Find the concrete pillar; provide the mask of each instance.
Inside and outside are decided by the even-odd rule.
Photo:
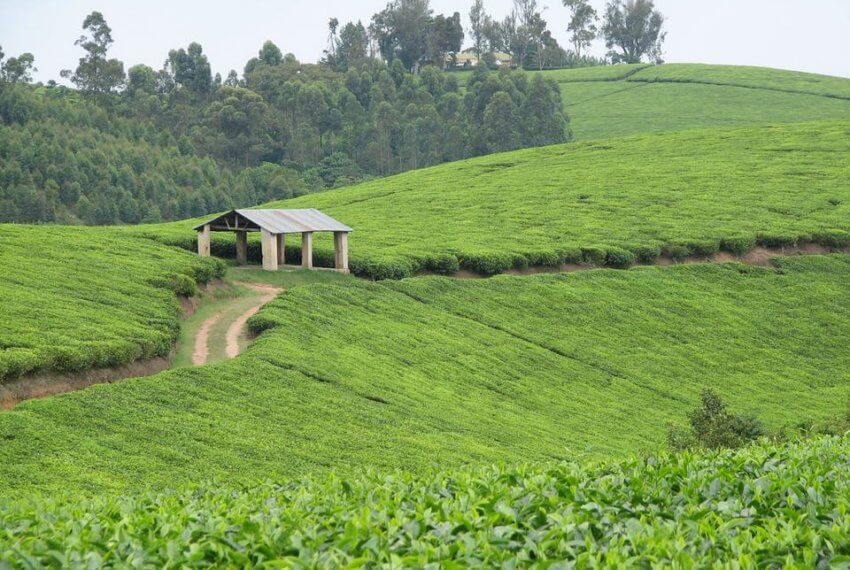
[[[277,236],[262,228],[261,232],[262,260],[263,270],[274,271],[278,269]]]
[[[198,254],[203,257],[209,257],[211,254],[211,237],[210,239],[211,232],[210,225],[206,224],[198,233]]]
[[[279,266],[285,265],[285,234],[277,234],[276,237],[277,241],[278,261]]]
[[[243,265],[247,264],[248,242],[248,236],[246,231],[236,231],[236,260],[238,265]]]
[[[313,265],[312,259],[313,249],[313,236],[312,232],[304,232],[302,235],[302,245],[301,249],[302,261],[302,268],[307,269],[312,269]]]
[[[345,273],[349,273],[348,260],[348,247],[347,232],[334,232],[334,246],[335,250],[334,267],[339,271]]]

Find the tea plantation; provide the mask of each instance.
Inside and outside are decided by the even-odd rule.
[[[466,463],[519,462],[619,456],[664,446],[667,421],[682,421],[705,387],[712,387],[728,400],[731,409],[755,413],[772,429],[806,420],[826,420],[842,413],[850,397],[850,354],[845,348],[850,329],[850,255],[784,258],[779,269],[754,268],[735,264],[699,265],[461,281],[437,277],[378,283],[362,282],[294,288],[267,306],[252,320],[253,329],[265,331],[240,358],[217,365],[169,372],[23,404],[0,416],[0,492],[164,488],[209,478],[231,483],[250,483],[268,477],[295,477],[322,471],[348,472],[361,466],[419,471],[436,464],[449,469]]]
[[[670,64],[658,65],[634,64],[531,72],[560,83],[564,107],[571,119],[571,129],[576,140],[585,141],[604,138],[699,128],[761,125],[821,120],[850,120],[850,79],[760,67],[698,64]],[[473,72],[456,73],[462,86]]]
[[[0,382],[37,371],[78,371],[83,369],[124,365],[136,360],[168,355],[178,335],[180,315],[176,295],[192,295],[198,282],[205,282],[223,273],[224,265],[219,260],[207,259],[150,241],[116,233],[107,229],[0,225],[0,264],[5,268],[0,279],[2,314],[0,321]]]
[[[0,504],[0,563],[23,566],[99,567],[103,566],[166,567],[396,567],[488,568],[495,567],[717,567],[844,567],[850,560],[847,538],[850,533],[850,439],[823,438],[781,446],[765,443],[736,452],[652,456],[607,464],[561,464],[431,471],[421,474],[371,471],[348,477],[333,476],[247,487],[197,486],[178,492],[86,499],[69,492],[56,497]]]
[[[663,253],[679,257],[691,254],[708,255],[723,249],[740,253],[759,245],[782,246],[811,241],[831,247],[844,247],[850,243],[850,126],[850,122],[791,125],[724,130],[700,130],[530,149],[437,166],[347,188],[271,204],[275,207],[316,207],[356,228],[351,237],[351,269],[358,275],[375,278],[406,277],[420,270],[451,271],[461,268],[488,275],[519,267],[583,262],[598,265],[626,266],[636,261],[650,262]],[[194,249],[192,222],[176,224],[128,229],[133,232]],[[329,240],[318,241],[319,258],[328,264],[333,255]],[[234,247],[231,235],[218,240],[219,251]]]

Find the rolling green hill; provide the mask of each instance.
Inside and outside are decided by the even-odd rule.
[[[0,505],[0,564],[27,567],[50,566],[75,567],[125,566],[144,567],[403,567],[477,568],[544,566],[570,561],[581,567],[714,567],[722,563],[744,567],[840,567],[847,559],[846,537],[850,534],[850,471],[846,467],[850,444],[846,438],[821,438],[784,445],[764,443],[737,452],[667,455],[596,465],[566,464],[431,471],[424,474],[370,472],[351,477],[332,477],[271,483],[249,488],[209,484],[166,493],[84,499],[73,493]]]
[[[659,66],[614,66],[599,68],[548,71],[542,73],[560,82],[564,106],[571,118],[571,127],[577,141],[699,128],[758,125],[823,120],[850,120],[850,79],[756,67],[686,64],[666,64]]]
[[[845,247],[850,241],[850,121],[750,128],[697,130],[523,150],[433,167],[342,189],[271,204],[285,208],[315,207],[339,219],[356,229],[351,238],[351,267],[356,274],[375,278],[408,276],[422,269],[451,271],[460,267],[489,275],[517,267],[583,262],[621,266],[638,260],[648,262],[663,254],[679,257],[690,254],[708,255],[722,248],[739,254],[757,245],[780,246],[812,241],[831,247]],[[138,228],[126,230],[193,249],[192,222]],[[332,254],[329,241],[318,241],[319,258],[327,264]],[[233,236],[217,236],[220,251],[233,246]]]
[[[681,421],[705,386],[717,390],[736,409],[756,413],[770,428],[838,416],[850,396],[850,354],[845,348],[850,329],[850,255],[785,258],[777,270],[737,265],[699,265],[463,281],[435,277],[377,283],[363,282],[298,288],[282,295],[253,318],[252,328],[265,331],[240,358],[217,365],[169,372],[22,404],[0,417],[0,487],[1,491],[160,488],[209,478],[234,483],[369,466],[422,470],[437,462],[444,467],[498,461],[532,461],[611,456],[656,449],[664,444],[667,421]]]

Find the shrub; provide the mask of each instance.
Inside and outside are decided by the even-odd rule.
[[[681,260],[686,258],[691,255],[691,251],[687,246],[679,244],[669,244],[664,247],[662,251],[665,256],[669,257],[674,260]]]
[[[536,267],[559,267],[562,263],[562,258],[558,251],[536,251],[524,254],[529,266]]]
[[[617,268],[627,268],[633,265],[636,260],[636,256],[632,252],[618,248],[612,248],[607,252],[606,263],[609,266]]]
[[[789,247],[794,247],[798,244],[799,237],[788,234],[764,233],[760,233],[756,239],[758,244],[765,247],[775,249]]]
[[[632,246],[628,248],[635,255],[635,259],[640,263],[645,264],[650,264],[655,262],[662,252],[661,248],[657,246]]]
[[[724,250],[739,256],[743,255],[752,250],[756,247],[756,238],[749,236],[738,236],[725,238],[721,241],[721,248]]]
[[[850,245],[850,233],[839,230],[827,230],[812,235],[812,241],[820,245],[831,248],[843,248]]]
[[[423,260],[422,264],[425,269],[440,274],[451,274],[456,272],[459,270],[460,266],[458,258],[452,254],[448,253],[438,254],[440,253],[430,255]]]
[[[607,257],[607,252],[604,248],[598,247],[581,247],[581,257],[582,263],[589,264],[587,265],[601,266],[605,265]]]
[[[575,247],[569,247],[565,248],[560,248],[557,250],[557,254],[561,261],[561,263],[568,263],[577,264],[582,262],[582,253],[581,248]]]
[[[483,253],[479,254],[469,255],[460,259],[460,266],[465,269],[484,275],[494,275],[505,271],[514,267],[514,256],[509,254],[491,253]]]
[[[703,241],[692,241],[687,243],[686,246],[692,255],[697,256],[710,256],[716,254],[720,249],[721,240],[707,240]]]
[[[697,447],[712,449],[727,448],[738,448],[764,435],[766,430],[755,416],[736,414],[729,411],[720,396],[710,389],[705,389],[701,394],[701,405],[689,414],[689,430],[671,425],[668,430],[668,443],[674,451]]]

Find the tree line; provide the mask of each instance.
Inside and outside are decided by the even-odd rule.
[[[110,56],[113,33],[101,12],[93,12],[83,20],[83,34],[74,44],[83,51],[75,68],[61,72],[77,89],[62,87],[53,82],[31,87],[34,59],[30,53],[0,61],[0,221],[54,221],[95,224],[153,222],[196,216],[215,210],[284,198],[468,157],[570,140],[569,121],[563,110],[558,85],[544,76],[505,68],[490,73],[493,50],[508,49],[524,64],[538,65],[547,44],[528,31],[530,24],[545,28],[535,0],[516,0],[513,13],[497,25],[477,0],[472,8],[488,31],[479,38],[472,18],[473,41],[480,62],[471,74],[459,75],[445,71],[466,37],[458,14],[434,16],[427,0],[393,0],[365,26],[359,22],[329,22],[329,45],[320,64],[305,64],[267,40],[241,73],[215,74],[200,43],[170,50],[161,70],[140,63],[125,70],[123,62]],[[584,11],[582,45],[586,46],[597,16]],[[628,12],[647,0],[613,1],[611,8]],[[568,0],[578,14],[582,1]]]

